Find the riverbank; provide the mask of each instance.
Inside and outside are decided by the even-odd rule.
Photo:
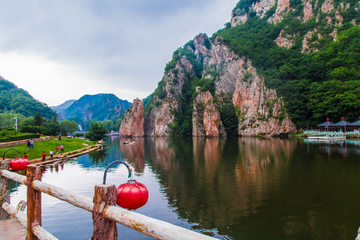
[[[17,145],[12,147],[10,147],[15,149],[20,152],[20,157],[24,157],[24,153],[28,154],[28,160],[42,159],[42,153],[45,152],[47,158],[49,158],[51,149],[53,151],[54,157],[61,154],[60,148],[62,144],[64,150],[64,154],[82,149],[84,149],[95,146],[96,142],[84,139],[72,138],[64,138],[60,141],[56,138],[50,138],[50,137],[46,140],[34,143],[34,149],[27,149],[26,142],[21,145]],[[10,159],[18,157],[18,152],[11,150],[6,152],[6,156],[5,157]],[[3,156],[4,152],[10,148],[6,147],[2,147],[4,148],[0,148],[0,156]],[[56,152],[56,145],[58,148],[58,155]]]
[[[44,161],[43,160],[42,158],[35,159],[28,161],[31,163],[29,164],[38,165],[45,165],[54,163],[59,162],[63,163],[64,162],[67,160],[69,160],[82,155],[87,154],[94,151],[98,151],[101,150],[102,144],[95,144],[94,146],[84,147],[86,148],[79,149],[62,154],[54,155],[52,160],[50,157],[46,157]]]

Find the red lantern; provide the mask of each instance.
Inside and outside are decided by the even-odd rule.
[[[16,171],[18,170],[22,170],[26,169],[27,165],[29,165],[29,163],[28,159],[22,158],[17,158],[13,159],[10,163],[10,167],[14,170]]]
[[[344,117],[341,117],[341,120],[344,120]]]
[[[117,189],[117,197],[116,204],[121,207],[126,209],[133,210],[141,207],[145,205],[148,199],[149,195],[148,190],[145,185],[135,180],[128,180],[128,182],[124,184],[121,184]]]
[[[329,118],[326,118],[326,121],[329,121]]]

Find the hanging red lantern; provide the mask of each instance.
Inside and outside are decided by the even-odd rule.
[[[129,210],[134,210],[139,208],[143,206],[147,203],[149,196],[148,190],[146,186],[143,184],[133,179],[129,179],[126,183],[122,184],[117,188],[117,192],[116,203],[119,206]],[[116,163],[124,164],[127,168],[129,172],[128,178],[129,177],[130,178],[132,174],[132,171],[129,165],[122,161],[114,161],[108,165],[104,173],[103,182],[103,184],[106,184],[106,176],[108,169],[109,171],[110,166]]]
[[[29,163],[28,159],[22,158],[17,158],[13,159],[10,163],[10,167],[14,170],[16,171],[18,170],[22,170],[26,169],[27,165],[29,165]]]
[[[143,206],[147,203],[149,195],[148,190],[145,185],[135,180],[128,180],[128,182],[120,185],[117,189],[117,197],[116,204],[121,207],[126,209],[133,210],[139,208]]]
[[[341,120],[344,120],[344,117],[341,117]]]
[[[326,118],[326,121],[329,121],[329,118]]]

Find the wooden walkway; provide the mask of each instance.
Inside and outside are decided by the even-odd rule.
[[[102,145],[98,144],[94,145],[96,146],[90,146],[82,149],[74,150],[76,151],[67,152],[63,154],[54,155],[53,159],[50,159],[50,157],[46,157],[45,161],[42,160],[42,158],[30,160],[30,164],[38,166],[45,165],[59,164],[66,162],[66,161],[77,157],[83,155],[87,154],[94,151],[100,151]]]
[[[0,239],[7,240],[19,240],[19,239],[23,240],[26,238],[27,232],[26,228],[21,225],[18,221],[13,218],[11,218],[7,220],[0,221]]]

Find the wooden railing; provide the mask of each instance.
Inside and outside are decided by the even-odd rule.
[[[16,209],[6,202],[2,204],[2,208],[9,214],[27,228],[27,237],[30,239],[57,239],[41,227],[41,192],[45,193],[83,209],[92,212],[93,222],[94,227],[92,239],[117,239],[117,232],[116,223],[119,223],[144,234],[159,239],[201,239],[214,239],[214,238],[159,220],[115,206],[116,196],[116,186],[105,184],[96,185],[93,199],[66,190],[41,181],[41,171],[39,167],[32,165],[28,165],[26,172],[26,177],[6,170],[0,170],[0,177],[8,179],[27,185],[27,217],[22,212],[25,202],[20,202]]]

